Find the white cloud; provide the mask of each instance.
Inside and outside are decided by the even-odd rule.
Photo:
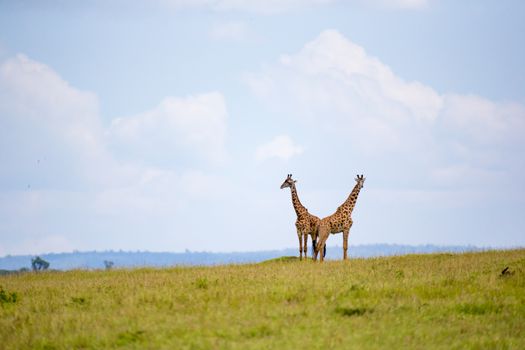
[[[216,11],[243,11],[247,12],[269,14],[285,12],[300,8],[309,7],[327,4],[335,2],[336,0],[247,0],[161,0],[161,3],[174,9],[187,8],[207,8]]]
[[[279,135],[267,143],[262,145],[257,148],[255,156],[257,160],[261,161],[272,158],[278,158],[283,160],[287,160],[294,156],[299,155],[303,152],[303,148],[295,144],[289,136],[285,135]]]
[[[73,11],[87,8],[105,12],[110,11],[115,14],[120,14],[124,11],[130,11],[137,10],[142,11],[156,9],[176,11],[193,10],[202,11],[260,14],[267,15],[280,14],[323,7],[338,4],[385,10],[417,10],[427,8],[433,0],[130,0],[126,1],[122,0],[88,0],[80,8],[76,3],[59,0],[47,0],[41,7],[53,10],[66,11]]]
[[[306,8],[310,8],[320,6],[325,6],[336,3],[343,3],[343,0],[160,0],[160,3],[173,9],[198,8],[203,8],[215,11],[238,11],[267,14],[283,13]],[[428,6],[429,0],[374,0],[370,1],[358,0],[346,1],[348,2],[388,9],[420,9]]]
[[[332,103],[336,109],[349,112],[349,118],[359,118],[364,115],[372,117],[379,112],[384,114],[389,113],[392,121],[405,122],[408,118],[424,121],[431,121],[435,119],[443,103],[442,98],[432,89],[418,82],[405,82],[393,73],[390,68],[374,57],[369,56],[362,47],[348,40],[338,32],[334,30],[328,30],[323,32],[314,40],[306,45],[298,54],[289,56],[282,56],[280,62],[282,71],[294,84],[293,88],[301,101],[307,102],[308,106],[315,104],[323,105]],[[272,72],[261,80],[257,79],[255,83],[257,90],[270,92],[275,90],[280,82],[274,81]],[[322,84],[313,90],[312,81]],[[388,101],[388,105],[383,104],[377,105],[377,101]],[[273,86],[264,86],[264,79]],[[342,87],[347,91],[337,91],[336,88]],[[357,107],[355,101],[360,101]],[[305,88],[300,86],[306,84]]]
[[[333,3],[335,0],[252,0],[248,1],[242,0],[220,0],[215,2],[216,3],[215,7],[220,10],[239,10],[264,13],[272,13],[288,11],[302,7],[308,7]]]
[[[7,183],[16,181],[20,173],[27,174],[33,173],[57,186],[64,182],[64,178],[82,185],[91,184],[110,185],[113,177],[118,177],[120,182],[126,177],[136,178],[137,174],[150,168],[149,163],[155,163],[157,159],[179,157],[185,157],[186,164],[196,158],[200,158],[207,162],[219,163],[227,158],[225,146],[227,115],[226,103],[222,94],[215,92],[185,97],[165,97],[157,107],[151,110],[131,117],[115,119],[107,130],[102,126],[97,97],[92,93],[79,90],[71,86],[48,66],[30,59],[22,54],[0,63],[0,145],[0,158],[5,166],[1,166],[0,175]],[[126,153],[125,163],[116,160],[121,158],[121,153]],[[114,145],[116,149],[110,149],[108,145]]]
[[[277,64],[264,67],[260,73],[247,75],[246,81],[254,93],[277,109],[302,121],[306,125],[316,129],[317,139],[345,139],[346,151],[373,157],[379,161],[404,164],[408,158],[418,168],[416,173],[439,183],[450,184],[452,179],[459,179],[461,174],[484,179],[486,183],[503,173],[492,169],[499,166],[507,170],[502,175],[508,176],[525,144],[522,136],[525,132],[525,108],[521,104],[496,102],[479,96],[454,94],[440,94],[430,87],[416,81],[405,81],[394,73],[388,66],[336,31],[328,29],[303,47],[298,53],[282,56]]]
[[[185,97],[166,97],[153,109],[131,117],[115,119],[108,130],[103,128],[98,109],[98,99],[93,93],[79,90],[71,86],[48,66],[30,59],[22,54],[0,63],[0,146],[0,158],[5,166],[1,167],[0,176],[15,177],[29,162],[42,177],[45,170],[54,171],[61,170],[73,176],[88,177],[84,180],[99,182],[100,177],[106,178],[100,170],[101,165],[111,174],[120,170],[125,173],[130,170],[128,165],[117,164],[114,158],[121,151],[131,153],[126,161],[142,163],[176,154],[190,158],[201,157],[207,161],[218,162],[225,161],[226,155],[225,145],[227,117],[226,103],[222,94],[215,92]],[[108,143],[120,147],[115,153],[108,150]],[[26,174],[29,169],[23,169]]]
[[[403,147],[417,135],[406,135],[405,131],[411,128],[421,128],[435,120],[443,104],[443,98],[432,89],[418,82],[406,82],[397,76],[384,64],[374,57],[369,56],[363,48],[348,40],[335,30],[329,30],[322,33],[314,40],[306,44],[298,54],[282,56],[278,65],[268,68],[259,74],[248,76],[247,81],[255,93],[275,105],[312,122],[317,128],[348,135],[356,147],[363,151],[375,153]]]
[[[430,0],[374,0],[373,2],[382,7],[387,8],[410,9],[420,9],[425,7],[429,5]]]
[[[79,189],[97,186],[102,189],[114,186],[124,187],[141,185],[135,179],[143,179],[154,167],[185,168],[197,158],[207,163],[217,163],[225,160],[226,115],[226,104],[222,95],[216,92],[181,98],[168,96],[155,108],[139,115],[114,120],[109,129],[103,128],[98,109],[98,99],[93,93],[79,90],[71,86],[48,66],[30,59],[22,54],[0,63],[0,159],[3,165],[0,169],[0,183],[11,188],[39,190],[44,189]],[[184,158],[185,164],[180,164],[180,158]],[[108,145],[118,145],[113,150]],[[183,181],[172,176],[172,180]]]
[[[23,55],[18,55],[0,64],[0,110],[2,127],[0,129],[0,157],[4,165],[0,173],[0,177],[15,179],[22,168],[27,172],[39,172],[40,177],[46,177],[46,169],[59,169],[65,177],[76,176],[77,180],[103,182],[103,176],[90,166],[95,162],[106,164],[110,159],[104,145],[104,134],[98,112],[98,98],[92,93],[78,90],[72,87],[51,69],[45,65],[30,59]],[[57,185],[59,180],[47,176],[46,182]]]
[[[226,22],[215,23],[211,28],[210,31],[210,36],[214,39],[218,40],[233,41],[240,41],[245,40],[248,34],[248,30],[245,23],[240,21],[230,21]]]
[[[82,127],[85,132],[92,133],[99,131],[98,108],[98,102],[96,96],[89,92],[80,91],[72,87],[52,70],[47,66],[28,58],[24,55],[20,54],[0,64],[0,82],[2,86],[2,108],[9,118],[15,113],[20,117],[24,118],[26,122],[46,124],[50,122],[54,124],[52,128],[63,127],[59,132],[64,131],[67,137],[73,141],[81,143],[86,141],[85,137],[78,138],[68,133]]]
[[[167,97],[154,109],[134,116],[116,119],[112,122],[109,133],[111,138],[121,147],[126,147],[130,149],[134,157],[159,159],[159,155],[164,159],[173,159],[170,155],[192,151],[210,161],[220,163],[226,159],[225,143],[227,115],[226,105],[223,95],[217,92],[209,93],[182,98],[176,97]]]
[[[108,130],[103,127],[98,109],[98,100],[95,94],[77,89],[71,86],[48,66],[30,59],[22,54],[0,63],[0,141],[2,145],[0,155],[4,165],[0,174],[6,175],[10,168],[15,174],[26,163],[44,170],[68,169],[75,174],[88,174],[94,177],[86,179],[93,182],[103,165],[111,173],[117,170],[111,167],[121,167],[123,173],[137,171],[136,166],[117,164],[114,154],[108,148],[107,142],[137,151],[136,158],[127,158],[132,163],[145,158],[181,153],[188,157],[201,156],[210,161],[223,161],[226,156],[225,146],[227,115],[226,103],[222,94],[215,92],[185,97],[170,96],[163,99],[159,105],[151,110],[131,117],[115,119]],[[61,164],[54,163],[47,169],[46,164],[61,160]]]
[[[0,238],[9,235],[9,246],[4,245],[0,250],[4,254],[71,250],[74,242],[84,249],[88,247],[108,248],[120,246],[115,237],[126,237],[128,232],[136,239],[141,239],[145,233],[168,238],[178,220],[191,220],[195,212],[194,203],[206,203],[222,197],[229,186],[221,176],[213,174],[213,164],[224,161],[227,156],[225,147],[227,110],[223,95],[217,92],[185,97],[167,97],[155,108],[135,116],[115,120],[108,129],[103,127],[98,109],[98,99],[94,94],[74,88],[49,67],[22,55],[0,62],[0,198]],[[207,171],[201,170],[195,158],[200,159]],[[187,218],[181,218],[180,210],[185,210]],[[111,237],[103,233],[115,232]],[[166,163],[157,161],[166,158]]]
[[[446,94],[444,98],[444,107],[441,112],[441,116],[445,125],[451,129],[460,130],[476,141],[484,144],[498,142],[506,142],[521,139],[525,128],[525,107],[519,104],[509,102],[497,103],[481,97],[473,95]]]

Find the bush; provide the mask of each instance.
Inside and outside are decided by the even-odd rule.
[[[17,302],[18,298],[18,296],[16,292],[11,292],[11,293],[4,290],[3,287],[0,286],[0,304],[15,303]]]

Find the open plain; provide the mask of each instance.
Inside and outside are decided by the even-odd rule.
[[[525,249],[458,254],[409,255],[396,257],[331,261],[320,264],[289,257],[257,264],[204,267],[178,267],[159,269],[78,270],[61,272],[24,273],[0,277],[0,348],[5,349],[92,349],[111,348],[150,349],[338,349],[412,348],[416,349],[447,348],[498,348],[525,349]]]

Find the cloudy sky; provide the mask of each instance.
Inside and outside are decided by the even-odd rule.
[[[356,206],[349,244],[389,243],[410,244],[466,244],[501,247],[525,246],[525,44],[525,2],[518,0],[495,1],[483,0],[268,0],[44,1],[0,1],[0,255],[111,249],[163,251],[240,251],[297,247],[290,191],[278,188],[289,172],[294,176],[302,203],[314,214],[323,217],[331,214],[346,198],[354,186],[354,175],[364,173],[367,179]],[[328,245],[342,245],[342,236],[331,236]]]

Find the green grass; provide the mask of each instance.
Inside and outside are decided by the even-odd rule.
[[[461,348],[484,349],[525,349],[525,249],[462,254],[412,255],[397,257],[326,262],[322,264],[290,258],[266,262],[261,264],[206,267],[180,267],[161,269],[145,269],[27,273],[0,277],[0,349],[90,349],[113,348],[146,349],[373,349],[381,348],[426,349],[432,348],[451,349]],[[511,273],[500,274],[507,265]]]
[[[296,262],[300,260],[300,258],[295,256],[283,256],[281,257],[280,257],[268,260],[261,262],[261,264],[274,263],[279,262],[283,263],[290,262]],[[304,259],[306,260],[310,260],[311,258],[309,257],[308,259]]]

